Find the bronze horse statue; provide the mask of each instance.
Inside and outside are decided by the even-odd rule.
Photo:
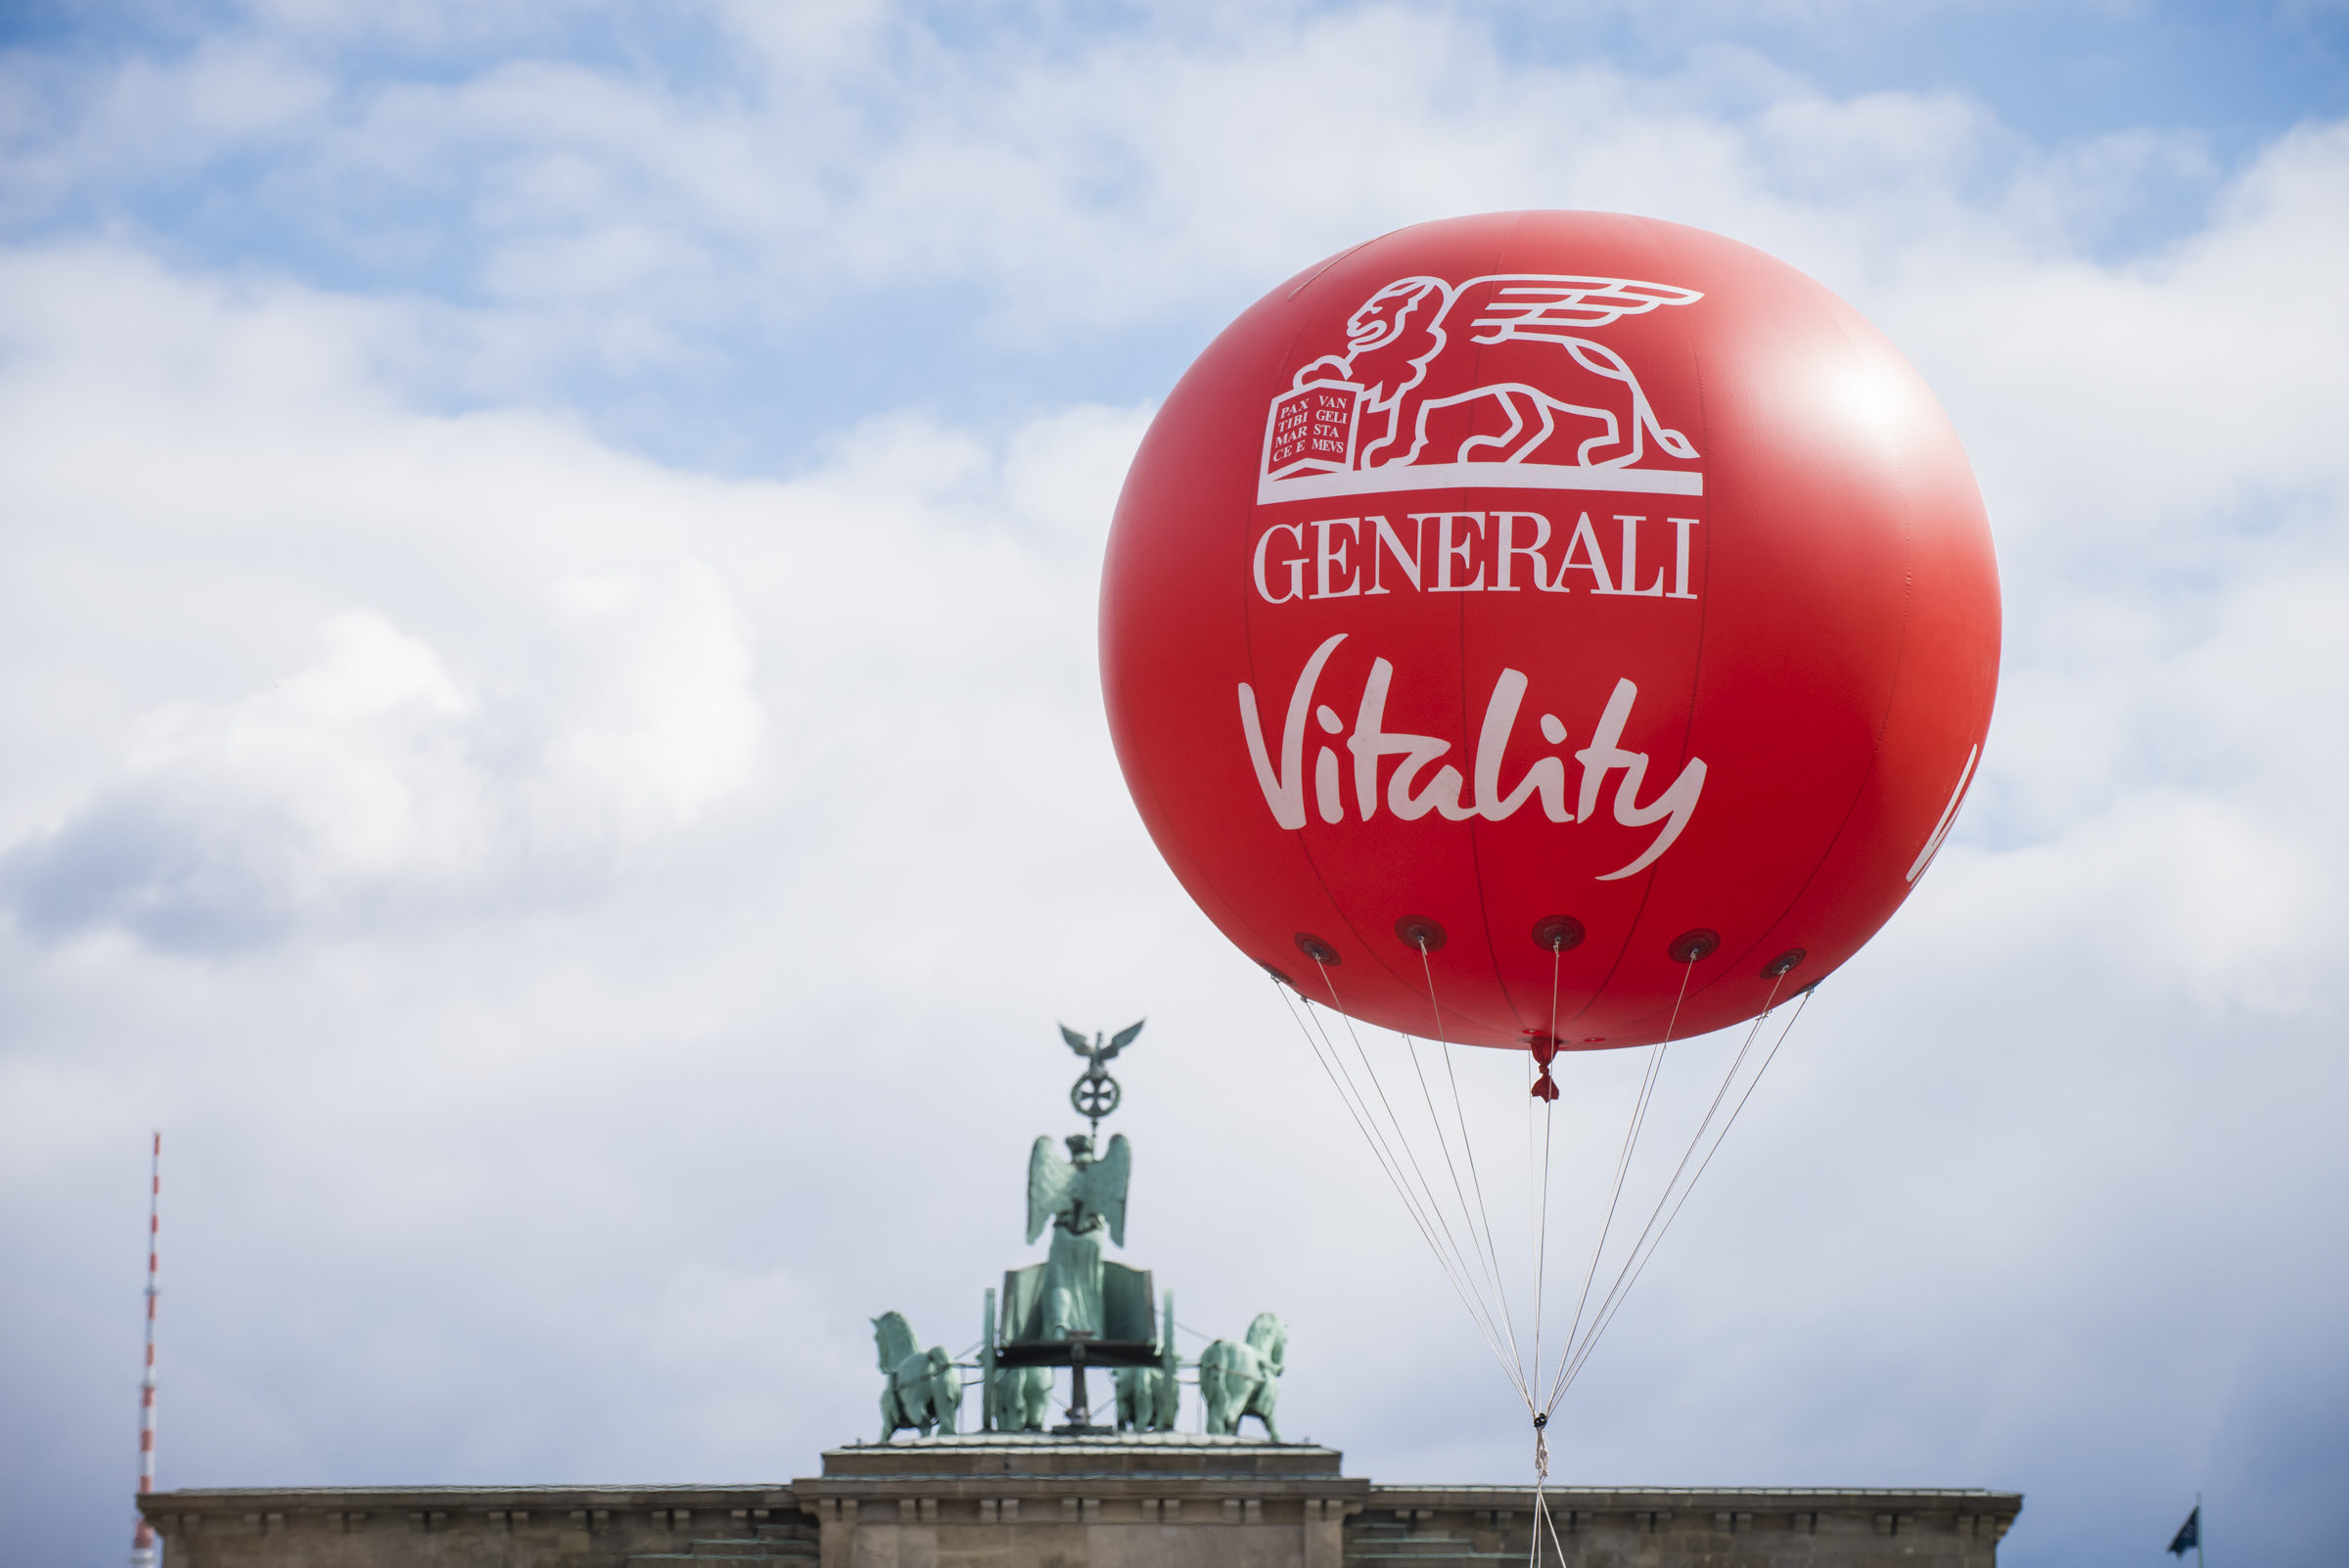
[[[1286,1327],[1274,1314],[1260,1313],[1249,1327],[1244,1344],[1219,1339],[1208,1346],[1199,1359],[1200,1387],[1206,1407],[1206,1429],[1210,1434],[1236,1435],[1240,1418],[1253,1414],[1261,1421],[1270,1442],[1280,1441],[1273,1417],[1287,1338]]]
[[[893,1310],[873,1319],[879,1368],[887,1378],[880,1402],[883,1442],[888,1442],[897,1431],[910,1428],[927,1438],[934,1426],[946,1435],[955,1433],[962,1389],[959,1373],[942,1346],[918,1351],[914,1334],[904,1314]]]

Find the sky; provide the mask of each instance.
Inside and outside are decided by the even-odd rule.
[[[1524,1414],[1268,986],[1187,900],[1129,807],[1100,714],[1093,610],[1108,513],[1156,400],[1232,315],[1316,258],[1409,221],[1520,207],[1630,210],[1718,230],[1786,259],[1854,303],[1921,370],[1966,441],[1997,535],[2006,611],[2002,691],[1979,784],[1909,905],[1814,998],[1550,1428],[1564,1483],[1993,1487],[2026,1494],[2008,1564],[2152,1564],[2199,1492],[2221,1560],[2329,1564],[2349,1446],[2349,1071],[2340,1044],[2349,647],[2349,13],[2336,4],[1931,3],[1388,5],[130,4],[12,6],[0,30],[0,1565],[118,1562],[130,1535],[149,1131],[162,1129],[161,1486],[780,1480],[878,1426],[870,1317],[894,1308],[951,1352],[978,1338],[982,1289],[1018,1264],[1028,1141],[1077,1130],[1057,1029],[1147,1028],[1117,1067],[1136,1165],[1126,1259],[1175,1290],[1186,1351],[1277,1310],[1292,1334],[1280,1417],[1377,1482],[1522,1482]],[[1567,1073],[1552,1241],[1580,1257],[1643,1061],[1601,1052]],[[1739,1040],[1676,1044],[1627,1204],[1647,1203]],[[1523,1176],[1521,1066],[1472,1050],[1455,1064],[1481,1151]],[[1528,1335],[1521,1187],[1497,1218]]]

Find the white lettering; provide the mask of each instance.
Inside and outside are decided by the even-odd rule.
[[[1346,634],[1341,632],[1323,642],[1309,661],[1294,689],[1283,731],[1280,770],[1274,773],[1262,731],[1253,690],[1245,681],[1237,686],[1243,727],[1256,774],[1277,823],[1284,829],[1301,829],[1307,821],[1303,802],[1302,743],[1313,692],[1320,671]]]
[[[1638,530],[1646,516],[1616,514],[1622,538],[1619,570],[1608,562],[1589,513],[1580,513],[1553,573],[1545,553],[1554,536],[1549,518],[1534,511],[1407,513],[1413,536],[1406,542],[1384,516],[1333,518],[1271,526],[1259,539],[1253,558],[1253,582],[1266,604],[1388,594],[1382,574],[1390,557],[1413,590],[1427,592],[1521,591],[1527,574],[1538,591],[1563,594],[1573,591],[1564,579],[1568,570],[1589,572],[1594,594],[1695,600],[1692,531],[1703,520],[1668,517],[1675,530],[1675,560],[1670,590],[1660,564],[1646,586],[1638,586]],[[1269,553],[1275,535],[1286,535],[1297,553],[1273,559]],[[1433,581],[1428,581],[1427,526],[1436,525]],[[1481,555],[1489,533],[1496,551],[1490,563]],[[1272,578],[1281,567],[1288,575],[1276,594]],[[1530,522],[1534,530],[1530,541],[1520,537],[1521,528]],[[1362,567],[1369,567],[1371,582],[1362,583]]]
[[[1933,831],[1904,879],[1912,884],[1932,862],[1951,828],[1978,758],[1979,749],[1978,744],[1971,749],[1953,794]]]
[[[1589,746],[1574,754],[1583,768],[1577,810],[1578,819],[1590,819],[1607,773],[1616,767],[1628,767],[1637,755],[1624,752],[1617,745],[1636,693],[1636,685],[1628,679],[1619,679],[1602,714]]]
[[[1389,755],[1405,759],[1389,783],[1388,807],[1401,820],[1415,820],[1434,807],[1451,820],[1463,820],[1476,813],[1457,805],[1461,779],[1455,767],[1444,766],[1416,798],[1409,787],[1419,768],[1450,751],[1449,743],[1433,737],[1383,731],[1384,709],[1393,673],[1393,666],[1383,658],[1374,661],[1358,713],[1356,727],[1347,744],[1355,757],[1358,810],[1365,822],[1376,814],[1378,760]]]
[[[1465,820],[1478,814],[1473,807],[1462,807],[1458,800],[1463,781],[1457,769],[1450,765],[1441,766],[1420,792],[1413,796],[1410,785],[1421,764],[1449,750],[1449,744],[1435,741],[1432,753],[1415,750],[1397,769],[1389,783],[1388,807],[1400,820],[1417,820],[1433,808],[1448,820]]]
[[[1414,537],[1411,550],[1406,554],[1385,516],[1372,516],[1365,520],[1375,525],[1376,536],[1373,542],[1373,585],[1366,593],[1373,595],[1389,592],[1383,587],[1382,548],[1397,560],[1414,590],[1421,589],[1420,552],[1423,530],[1420,526],[1422,519],[1414,518]]]
[[[1644,779],[1648,761],[1646,754],[1626,752],[1618,744],[1636,695],[1636,686],[1628,679],[1619,679],[1601,715],[1589,746],[1574,754],[1584,767],[1577,816],[1589,821],[1607,772],[1618,767],[1625,771],[1614,801],[1614,817],[1620,825],[1638,827],[1669,818],[1663,832],[1636,859],[1616,871],[1599,876],[1596,880],[1617,880],[1641,870],[1663,853],[1682,831],[1695,807],[1707,769],[1702,760],[1691,758],[1672,784],[1645,807],[1636,804],[1636,794]]]
[[[1565,778],[1562,760],[1548,756],[1534,761],[1515,791],[1503,798],[1498,780],[1504,754],[1529,678],[1522,672],[1504,668],[1497,681],[1483,723],[1475,763],[1475,800],[1480,813],[1492,821],[1506,820],[1538,788],[1545,814],[1554,822],[1570,821],[1564,806]]]
[[[1261,538],[1254,555],[1254,580],[1260,595],[1269,604],[1278,604],[1305,597],[1303,578],[1306,558],[1302,555],[1283,561],[1290,573],[1287,591],[1277,599],[1270,593],[1266,576],[1267,547],[1273,534],[1284,531],[1291,534],[1300,550],[1305,549],[1304,525],[1273,525]]]
[[[1611,594],[1616,591],[1587,512],[1581,515],[1573,534],[1570,538],[1556,575],[1557,591],[1568,591],[1563,585],[1564,573],[1569,569],[1589,571],[1594,578],[1593,593]],[[1576,561],[1575,552],[1580,547],[1587,553],[1583,561]]]
[[[1355,804],[1362,822],[1375,818],[1380,805],[1382,761],[1393,757],[1399,762],[1385,782],[1385,808],[1401,821],[1416,821],[1434,812],[1449,820],[1505,821],[1538,797],[1544,816],[1558,824],[1594,820],[1610,775],[1620,771],[1610,813],[1618,826],[1662,829],[1632,862],[1596,879],[1610,882],[1648,868],[1675,844],[1692,818],[1708,773],[1705,761],[1690,757],[1670,785],[1642,804],[1650,758],[1621,744],[1638,694],[1633,680],[1617,679],[1587,746],[1572,754],[1583,769],[1576,811],[1567,811],[1565,761],[1554,754],[1535,757],[1512,789],[1503,789],[1502,774],[1530,679],[1523,671],[1504,668],[1498,673],[1482,719],[1466,804],[1461,768],[1443,761],[1452,745],[1440,737],[1385,730],[1385,712],[1395,672],[1390,660],[1373,658],[1346,748],[1353,756]],[[1346,633],[1324,640],[1312,654],[1292,691],[1275,765],[1251,685],[1237,685],[1243,731],[1254,770],[1269,809],[1283,830],[1306,826],[1304,741],[1309,715],[1331,737],[1345,728],[1337,712],[1314,697],[1318,679]],[[1339,827],[1345,820],[1344,763],[1334,744],[1317,746],[1313,763],[1313,806],[1323,823]],[[1569,731],[1555,714],[1542,713],[1537,727],[1547,746],[1564,747]]]
[[[1483,591],[1484,566],[1478,561],[1474,579],[1465,583],[1455,583],[1451,576],[1454,558],[1466,564],[1482,541],[1486,524],[1486,513],[1446,513],[1415,515],[1413,521],[1421,524],[1428,516],[1438,519],[1439,547],[1437,579],[1430,591],[1441,592]],[[1452,526],[1455,520],[1472,520],[1476,530],[1474,537],[1464,537],[1455,545],[1452,536]]]
[[[1340,767],[1335,749],[1324,745],[1318,752],[1315,772],[1315,793],[1317,808],[1323,821],[1330,824],[1341,823],[1344,817],[1344,806],[1340,783]]]
[[[1535,589],[1543,591],[1565,591],[1562,586],[1554,588],[1546,579],[1545,565],[1540,552],[1550,539],[1551,530],[1548,520],[1541,514],[1503,511],[1494,514],[1497,521],[1497,569],[1493,591],[1520,591],[1511,580],[1512,559],[1521,555],[1528,560]],[[1529,518],[1539,526],[1539,531],[1531,544],[1522,546],[1513,543],[1513,531],[1516,521]]]
[[[1639,856],[1620,870],[1600,876],[1597,880],[1615,880],[1632,875],[1655,861],[1677,840],[1694,810],[1708,769],[1701,759],[1690,759],[1671,785],[1646,807],[1635,806],[1635,793],[1643,777],[1645,758],[1642,754],[1637,763],[1628,771],[1617,793],[1613,810],[1618,824],[1639,828],[1666,819],[1666,827]]]
[[[1619,585],[1611,589],[1602,587],[1593,591],[1628,595],[1659,597],[1663,595],[1663,570],[1659,568],[1654,581],[1643,590],[1635,586],[1636,570],[1637,525],[1644,520],[1644,516],[1615,515],[1622,526],[1622,565],[1617,579]]]
[[[1690,557],[1689,530],[1699,525],[1700,520],[1691,518],[1671,518],[1667,520],[1677,526],[1675,588],[1669,597],[1692,600],[1696,595],[1688,591]]]
[[[1341,518],[1319,520],[1310,525],[1318,532],[1315,554],[1317,591],[1311,596],[1316,599],[1357,595],[1360,590],[1358,573],[1354,581],[1341,590],[1332,588],[1332,567],[1342,574],[1351,571],[1348,560],[1349,541],[1341,539],[1333,552],[1331,545],[1332,529],[1344,529],[1354,535],[1355,542],[1359,543],[1360,518]]]

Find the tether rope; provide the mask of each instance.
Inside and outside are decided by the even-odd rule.
[[[1543,1132],[1538,1204],[1535,1208],[1536,1280],[1533,1329],[1535,1346],[1534,1376],[1539,1379],[1543,1365],[1542,1339],[1544,1313],[1547,1217],[1556,1093],[1554,1086],[1550,1094],[1543,1097]],[[1547,1409],[1535,1414],[1536,1526],[1532,1544],[1533,1560],[1538,1563],[1540,1547],[1540,1524],[1546,1516],[1543,1494],[1549,1466],[1545,1433]],[[1546,1040],[1553,1058],[1559,1046],[1556,1030],[1563,943],[1552,942],[1553,964],[1552,989]],[[1547,1061],[1540,1063],[1538,1080],[1550,1072]],[[1535,1096],[1535,1085],[1529,1084],[1529,1107]]]
[[[1591,1284],[1603,1253],[1639,1134],[1671,1039],[1693,964],[1683,966],[1683,979],[1663,1039],[1649,1056],[1612,1181],[1609,1202],[1577,1303],[1576,1313],[1567,1336],[1567,1351],[1561,1355],[1561,1375],[1581,1329]],[[1548,1403],[1554,1407],[1555,1397]]]
[[[1646,1242],[1705,1134],[1772,1011],[1783,975],[1775,978],[1763,1011],[1755,1018],[1746,1038],[1730,1063],[1713,1098],[1641,1232],[1635,1239],[1621,1270],[1598,1311],[1605,1314],[1625,1285],[1625,1275],[1632,1270],[1632,1260],[1638,1258],[1641,1245]],[[1569,1376],[1567,1364],[1562,1361],[1549,1407],[1553,1409]],[[1574,1355],[1577,1366],[1587,1349]]]
[[[1472,1189],[1476,1192],[1479,1219],[1484,1227],[1486,1248],[1492,1258],[1496,1280],[1496,1289],[1501,1304],[1504,1322],[1511,1322],[1504,1274],[1500,1269],[1497,1245],[1494,1241],[1489,1212],[1481,1186],[1481,1176],[1465,1122],[1464,1107],[1458,1088],[1451,1050],[1448,1041],[1439,1038],[1444,1054],[1448,1083],[1453,1101],[1455,1121],[1461,1135],[1464,1155],[1469,1164]],[[1512,1353],[1517,1352],[1512,1332]]]
[[[1376,1110],[1307,996],[1302,1016],[1286,993],[1295,988],[1273,977],[1283,1001],[1490,1349],[1534,1417],[1536,1485],[1531,1561],[1538,1566],[1544,1533],[1562,1565],[1566,1557],[1545,1499],[1548,1421],[1611,1325],[1807,1007],[1817,986],[1810,986],[1711,1140],[1705,1140],[1773,1009],[1784,973],[1779,974],[1642,1227],[1595,1310],[1589,1299],[1688,990],[1695,960],[1684,960],[1683,977],[1662,1038],[1646,1063],[1610,1185],[1608,1202],[1547,1400],[1537,1407],[1514,1323],[1426,944],[1416,941],[1469,1181],[1463,1186],[1431,1084],[1410,1035],[1403,1036],[1471,1247],[1464,1249],[1354,1024],[1343,1008],[1327,966],[1315,958],[1316,968],[1378,1103]],[[1554,1145],[1554,1094],[1544,1098],[1539,1176],[1533,1186],[1535,1257],[1532,1373],[1541,1374],[1545,1295],[1547,1214]],[[1555,1053],[1563,948],[1554,945],[1548,1046]],[[1529,1114],[1528,1159],[1535,1153]],[[1480,1271],[1494,1299],[1478,1288]]]
[[[1771,1009],[1767,1007],[1755,1020],[1746,1038],[1732,1062],[1713,1102],[1652,1212],[1648,1222],[1635,1242],[1606,1297],[1602,1302],[1590,1334],[1582,1345],[1574,1350],[1571,1366],[1561,1364],[1559,1381],[1552,1399],[1552,1407],[1588,1359],[1606,1323],[1611,1322],[1630,1287],[1661,1242],[1663,1231],[1656,1228],[1659,1217],[1663,1216],[1666,1205],[1674,1202],[1674,1192],[1688,1161],[1693,1155],[1719,1107],[1751,1049],[1752,1044],[1771,1014]],[[1695,1184],[1696,1176],[1691,1176],[1687,1186],[1681,1189],[1680,1203],[1683,1203]],[[1759,1069],[1745,1093],[1749,1097],[1761,1075]],[[1698,1176],[1713,1156],[1709,1150],[1704,1161],[1698,1167]],[[1652,1231],[1654,1240],[1641,1255],[1641,1245],[1648,1242]],[[1726,1137],[1729,1126],[1724,1124],[1721,1136]],[[1721,1140],[1717,1136],[1712,1148],[1718,1149]],[[1787,1031],[1782,1031],[1778,1042],[1783,1042]],[[1777,1047],[1774,1043],[1770,1054],[1773,1057]],[[1677,1217],[1677,1204],[1671,1212]],[[1791,1029],[1793,1020],[1789,1020],[1787,1030]],[[1767,1069],[1769,1056],[1762,1066]],[[1773,984],[1773,1001],[1776,989]]]
[[[1400,1165],[1377,1128],[1358,1085],[1354,1084],[1334,1044],[1315,1017],[1310,1028],[1305,1019],[1313,1017],[1310,1000],[1300,997],[1307,1002],[1307,1017],[1299,1017],[1293,1004],[1289,1009],[1306,1039],[1372,1151],[1445,1272],[1458,1291],[1460,1282],[1453,1278],[1451,1262],[1438,1242],[1417,1200],[1401,1174]],[[1276,979],[1273,984],[1288,1006],[1287,989]],[[1314,1031],[1320,1030],[1322,1044],[1314,1044]]]
[[[1398,1157],[1364,1092],[1325,1029],[1320,1031],[1327,1056],[1314,1044],[1313,1032],[1299,1019],[1301,1031],[1339,1092],[1444,1272],[1499,1363],[1530,1407],[1532,1396],[1521,1367],[1513,1362],[1462,1250],[1392,1105],[1384,1085],[1342,1006],[1326,966],[1315,963],[1331,998],[1331,1009],[1340,1017],[1403,1153]],[[1309,998],[1300,995],[1316,1030],[1322,1028]],[[1405,1173],[1405,1162],[1419,1183],[1415,1190]],[[1287,987],[1274,980],[1288,1006]]]
[[[1676,1027],[1680,1002],[1676,1000],[1675,1008],[1664,1038],[1650,1062],[1650,1073],[1643,1081],[1642,1090],[1618,1169],[1614,1193],[1610,1200],[1606,1222],[1602,1227],[1585,1282],[1582,1299],[1578,1301],[1576,1320],[1570,1330],[1545,1410],[1553,1410],[1569,1378],[1569,1365],[1579,1364],[1580,1353],[1576,1336],[1581,1332],[1583,1313],[1587,1304],[1589,1289],[1602,1257],[1624,1182],[1628,1175],[1633,1149],[1644,1122],[1646,1111],[1652,1100],[1654,1084],[1659,1082],[1664,1055]],[[1722,1089],[1717,1092],[1714,1103],[1716,1107],[1744,1057],[1741,1049],[1724,1080]],[[1603,1314],[1609,1302],[1614,1299],[1615,1289],[1612,1285],[1609,1293],[1600,1303],[1598,1313]],[[1632,1253],[1635,1256],[1640,1241],[1645,1239],[1648,1229],[1644,1227],[1633,1244]],[[1676,1169],[1673,1179],[1677,1182],[1680,1169],[1684,1169],[1688,1155],[1684,1152],[1681,1168]],[[1681,990],[1684,994],[1691,963],[1684,970]],[[1768,1015],[1767,1005],[1764,1012],[1755,1021],[1756,1030]],[[1619,1286],[1623,1277],[1620,1270],[1615,1283]],[[1746,1044],[1749,1048],[1753,1036],[1750,1031]],[[1670,1194],[1672,1183],[1667,1182],[1666,1197]],[[1655,1217],[1651,1214],[1648,1226],[1653,1226]],[[1701,1123],[1697,1134],[1702,1135],[1703,1127]],[[1592,1316],[1595,1323],[1597,1314]]]
[[[1375,1129],[1359,1090],[1345,1072],[1343,1060],[1316,1017],[1312,1014],[1310,999],[1306,1003],[1308,1011],[1302,1018],[1289,1003],[1287,988],[1274,979],[1274,987],[1298,1023],[1307,1042],[1365,1138],[1383,1171],[1387,1171],[1414,1221],[1425,1230],[1425,1222],[1417,1205],[1402,1180],[1399,1170],[1383,1137]],[[1316,1032],[1321,1037],[1318,1044],[1315,1040]]]
[[[1546,1529],[1557,1560],[1561,1565],[1565,1563],[1566,1556],[1556,1535],[1554,1523],[1548,1511],[1541,1484],[1538,1480],[1536,1491],[1536,1507],[1537,1525],[1534,1535],[1533,1546],[1534,1558],[1538,1562],[1542,1532]]]
[[[1315,961],[1332,995],[1332,1010],[1338,1012],[1381,1104],[1419,1183],[1421,1196],[1449,1246],[1467,1293],[1475,1298],[1474,1313],[1496,1356],[1530,1407],[1532,1395],[1521,1364],[1500,1349],[1502,1336],[1496,1330],[1492,1306],[1476,1288],[1464,1250],[1460,1249],[1449,1223],[1449,1219],[1407,1136],[1349,1015],[1337,1006],[1336,993],[1325,968]],[[1463,1226],[1476,1241],[1472,1218],[1467,1215],[1463,1199]],[[1432,1097],[1427,1095],[1423,1075],[1419,1075],[1424,1097],[1428,1100],[1432,1122],[1434,1118]],[[1448,1168],[1451,1162],[1448,1145],[1444,1150]],[[1456,1193],[1458,1186],[1455,1172],[1453,1178]],[[1441,1142],[1441,1125],[1436,1125]],[[1411,1055],[1416,1070],[1415,1050]]]
[[[1358,1084],[1354,1084],[1342,1056],[1306,998],[1307,1016],[1313,1021],[1310,1030],[1300,1018],[1301,1030],[1357,1124],[1423,1237],[1456,1290],[1462,1287],[1454,1276],[1452,1261],[1437,1238],[1421,1198],[1411,1190],[1397,1159]],[[1319,1031],[1322,1045],[1314,1045],[1314,1031]],[[1322,1046],[1327,1046],[1327,1057],[1322,1055]]]
[[[1487,1260],[1487,1271],[1501,1309],[1501,1319],[1515,1364],[1513,1379],[1531,1413],[1534,1405],[1531,1385],[1525,1374],[1523,1357],[1516,1342],[1505,1288],[1497,1268],[1497,1250],[1493,1247],[1491,1225],[1458,1091],[1448,1039],[1437,999],[1425,938],[1416,943],[1421,958],[1439,1044],[1443,1050],[1465,1158],[1469,1165],[1478,1207],[1477,1217],[1468,1216],[1466,1197],[1460,1193],[1457,1176],[1432,1095],[1412,1045],[1409,1052],[1434,1127],[1462,1208],[1464,1225],[1476,1238],[1476,1218],[1482,1218],[1484,1227],[1483,1249]]]
[[[1576,1358],[1574,1364],[1552,1398],[1552,1408],[1581,1370],[1597,1339],[1611,1322],[1656,1251],[1697,1183],[1724,1142],[1772,1063],[1799,1021],[1817,988],[1816,984],[1802,992],[1795,1012],[1783,1028],[1710,1147],[1649,1246],[1618,1292],[1611,1292],[1612,1305],[1606,1308],[1602,1320],[1595,1322],[1583,1350]]]
[[[1470,1301],[1470,1283],[1463,1280],[1456,1269],[1452,1256],[1447,1254],[1430,1225],[1420,1198],[1410,1190],[1409,1185],[1376,1123],[1359,1086],[1354,1084],[1334,1042],[1329,1040],[1325,1030],[1321,1030],[1322,1040],[1329,1048],[1329,1057],[1321,1060],[1325,1073],[1330,1073],[1334,1086],[1343,1075],[1346,1083],[1339,1089],[1341,1100],[1347,1104],[1365,1139],[1430,1248],[1446,1277],[1451,1284],[1481,1330],[1486,1331],[1488,1344],[1499,1355],[1499,1351],[1475,1304]],[[1301,1019],[1300,1026],[1310,1046],[1313,1045],[1313,1032],[1305,1029]],[[1313,1029],[1320,1029],[1318,1017],[1313,1014],[1308,1000],[1308,1017],[1313,1017]],[[1316,1059],[1321,1059],[1321,1050],[1315,1046]],[[1351,1088],[1354,1098],[1347,1096]]]
[[[1490,1255],[1489,1241],[1478,1234],[1475,1217],[1469,1210],[1466,1196],[1458,1180],[1456,1167],[1439,1118],[1438,1109],[1416,1053],[1416,1040],[1407,1035],[1403,1038],[1429,1114],[1431,1128],[1438,1139],[1463,1219],[1463,1226],[1476,1250],[1476,1259],[1486,1280],[1501,1303],[1504,1324],[1506,1320],[1505,1295],[1497,1284]],[[1512,1331],[1508,1336],[1512,1353],[1516,1350]]]
[[[1544,1306],[1547,1222],[1555,1098],[1543,1099],[1542,1157],[1540,1169],[1539,1202],[1535,1209],[1536,1270],[1534,1327],[1536,1376],[1543,1363],[1541,1345]],[[1552,945],[1553,964],[1552,989],[1547,1038],[1554,1052],[1558,1044],[1556,1030],[1563,944]],[[1529,1111],[1534,1098],[1529,1084]]]

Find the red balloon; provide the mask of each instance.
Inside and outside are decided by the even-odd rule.
[[[1179,382],[1146,435],[1119,501],[1105,566],[1100,625],[1105,701],[1123,770],[1151,835],[1187,891],[1236,946],[1307,993],[1379,1026],[1487,1045],[1619,1047],[1728,1026],[1834,971],[1891,916],[1937,851],[1976,772],[1996,692],[2001,607],[1988,520],[1960,444],[1922,380],[1860,315],[1814,281],[1755,250],[1692,228],[1619,214],[1542,211],[1476,216],[1413,226],[1344,253],[1279,286],[1223,332]]]

